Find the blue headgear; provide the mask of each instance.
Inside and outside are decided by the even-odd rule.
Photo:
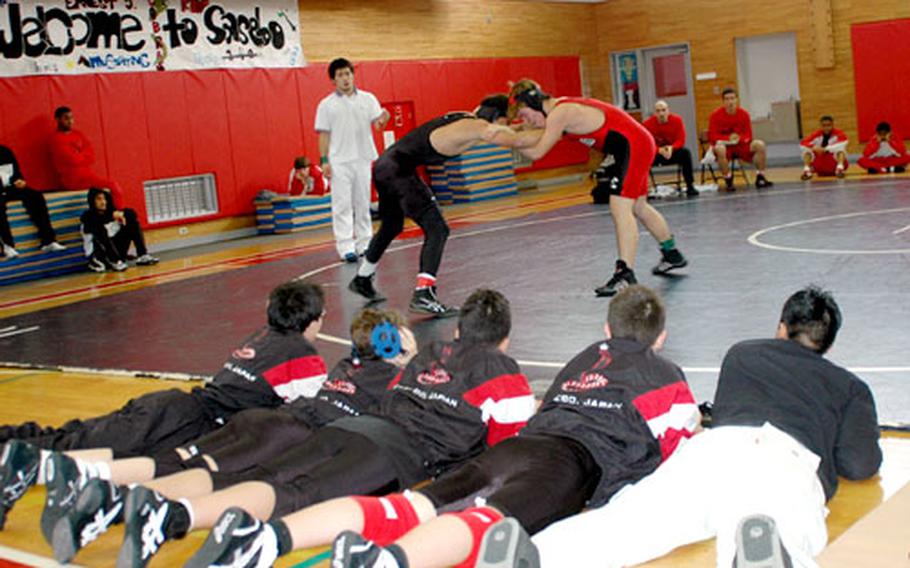
[[[371,345],[375,354],[384,359],[391,359],[399,355],[402,351],[401,337],[398,328],[389,321],[384,321],[374,327],[371,336]]]

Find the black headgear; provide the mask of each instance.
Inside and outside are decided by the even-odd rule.
[[[481,101],[478,109],[475,114],[477,117],[492,123],[500,118],[508,116],[508,109],[509,103],[507,95],[502,94],[500,95],[493,95],[486,97]]]
[[[527,90],[518,93],[513,96],[514,100],[524,104],[533,110],[546,114],[543,107],[543,101],[551,97],[547,93],[543,92],[540,88],[535,86]]]

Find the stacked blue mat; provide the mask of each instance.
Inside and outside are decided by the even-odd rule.
[[[74,192],[49,192],[45,194],[52,225],[56,232],[58,242],[66,246],[66,250],[58,252],[42,252],[37,232],[20,201],[14,201],[7,204],[7,215],[15,241],[15,246],[20,256],[14,259],[0,258],[0,285],[4,285],[73,272],[86,270],[86,266],[80,230],[79,217],[86,208],[86,193],[82,191]]]
[[[444,179],[438,169],[428,168],[435,193],[439,200],[440,191],[444,195],[450,192],[454,203],[474,202],[515,195],[519,192],[514,172],[512,150],[491,144],[480,144],[460,155],[445,162],[445,174]]]
[[[255,200],[257,234],[284,234],[331,226],[331,200],[330,195],[315,196],[290,196],[280,195],[269,200]]]

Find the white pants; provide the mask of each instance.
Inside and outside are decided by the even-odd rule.
[[[622,490],[604,507],[579,514],[552,525],[532,538],[540,551],[542,566],[548,568],[567,566],[591,568],[635,565],[661,556],[683,545],[717,536],[717,567],[730,568],[735,554],[735,532],[738,522],[744,517],[759,513],[771,516],[776,522],[781,539],[796,567],[816,567],[813,559],[827,544],[825,496],[817,475],[818,457],[786,434],[766,423],[763,427],[719,427],[697,435],[690,439],[650,476]]]
[[[364,253],[372,236],[372,226],[370,214],[371,172],[371,162],[367,160],[357,160],[337,164],[331,163],[331,196],[333,229],[338,255],[343,258],[348,253]]]

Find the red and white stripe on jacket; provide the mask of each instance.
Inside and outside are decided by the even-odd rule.
[[[635,398],[633,404],[646,421],[653,435],[659,440],[662,456],[662,460],[666,460],[678,446],[682,440],[689,438],[694,434],[700,422],[700,412],[693,396],[686,382],[679,381],[648,392]]]
[[[327,377],[327,369],[324,361],[320,355],[310,355],[289,360],[264,372],[263,377],[273,388],[277,394],[288,403],[300,397],[313,398],[319,390]]]
[[[466,392],[463,397],[466,402],[481,410],[483,422],[487,425],[487,445],[492,446],[503,440],[516,435],[525,425],[536,409],[536,402],[526,377],[522,373],[498,376]]]

